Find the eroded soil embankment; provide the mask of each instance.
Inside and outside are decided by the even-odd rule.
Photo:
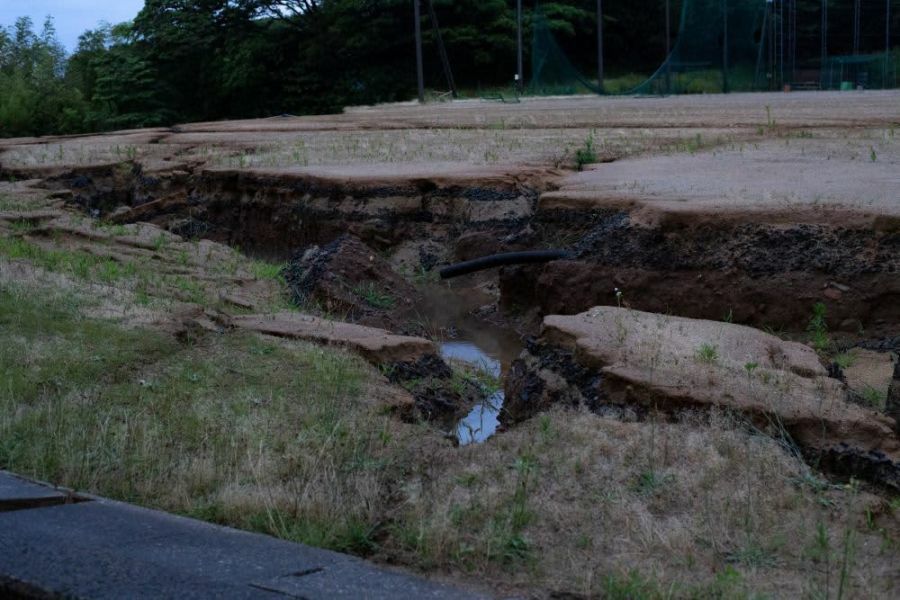
[[[352,233],[374,248],[394,253],[413,244],[424,253],[416,265],[428,269],[449,258],[443,251],[466,229],[513,229],[534,213],[537,197],[545,186],[541,174],[520,170],[478,172],[457,178],[372,176],[361,180],[330,175],[270,173],[229,170],[205,170],[188,178],[179,172],[157,177],[146,177],[136,169],[128,186],[128,203],[108,191],[117,184],[112,172],[98,178],[79,176],[58,179],[56,183],[72,190],[75,203],[100,211],[116,222],[149,221],[190,237],[206,237],[241,247],[255,253],[285,257],[310,244],[326,244],[344,233]]]
[[[764,220],[707,219],[649,222],[625,210],[587,211],[538,211],[534,225],[542,240],[565,239],[575,258],[542,266],[503,270],[500,276],[501,302],[507,308],[537,306],[540,314],[573,314],[594,306],[621,303],[640,310],[699,318],[731,321],[786,331],[801,331],[806,327],[814,303],[825,303],[831,328],[853,333],[888,333],[900,320],[900,228],[814,223],[769,223]]]
[[[706,215],[658,218],[634,207],[619,209],[568,209],[537,202],[543,191],[554,188],[557,171],[517,169],[448,174],[442,177],[411,177],[384,173],[362,176],[211,169],[194,174],[178,169],[146,175],[138,165],[86,169],[47,181],[81,207],[115,222],[151,222],[187,237],[202,237],[228,243],[259,255],[283,259],[308,246],[326,244],[349,232],[386,257],[396,269],[410,273],[429,273],[438,266],[495,252],[540,248],[571,249],[574,259],[537,266],[503,269],[499,276],[499,307],[533,329],[542,314],[573,314],[594,306],[621,302],[641,310],[710,319],[722,319],[785,331],[803,331],[814,303],[825,303],[831,328],[851,333],[886,334],[900,318],[900,226],[890,220],[842,220],[836,212],[826,220],[798,213],[796,222],[772,221],[749,212],[745,217]]]
[[[283,259],[313,244],[324,245],[349,232],[385,256],[397,270],[427,274],[437,266],[496,252],[541,248],[571,249],[574,259],[537,266],[503,269],[499,276],[499,307],[534,328],[542,314],[573,314],[591,307],[622,302],[637,309],[706,319],[722,319],[785,331],[803,331],[815,302],[826,304],[830,327],[850,333],[885,334],[900,320],[900,225],[890,219],[846,220],[835,210],[825,219],[812,213],[797,213],[795,222],[769,219],[749,211],[744,215],[650,215],[638,206],[619,209],[560,208],[560,203],[538,203],[541,194],[556,185],[560,172],[543,169],[485,169],[426,178],[379,172],[359,176],[324,173],[209,169],[193,174],[181,169],[145,174],[138,165],[86,169],[47,181],[77,205],[116,222],[152,222],[184,236],[210,238],[261,255]]]

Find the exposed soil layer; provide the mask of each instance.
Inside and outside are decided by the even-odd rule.
[[[868,120],[834,122],[842,96],[824,95],[807,98],[772,96],[763,114],[776,113],[780,126],[753,127],[748,97],[716,99],[733,130],[728,135],[708,133],[689,117],[696,108],[681,106],[672,124],[640,110],[613,118],[606,106],[581,99],[516,106],[499,128],[453,106],[427,111],[415,108],[356,111],[341,117],[191,125],[171,131],[127,132],[106,138],[85,138],[80,149],[60,139],[56,155],[46,153],[52,142],[31,139],[2,143],[5,175],[41,176],[57,198],[112,223],[149,222],[184,237],[224,242],[258,256],[290,261],[284,273],[295,300],[350,321],[413,336],[429,333],[417,314],[429,302],[417,284],[430,279],[436,267],[489,254],[516,250],[554,248],[570,251],[575,258],[536,266],[502,268],[493,287],[494,272],[467,276],[454,285],[491,291],[499,312],[482,305],[478,314],[522,331],[536,333],[541,316],[575,314],[591,307],[615,304],[656,313],[733,322],[795,333],[805,331],[814,303],[824,303],[830,329],[865,337],[895,335],[900,318],[900,216],[890,197],[899,152],[892,131],[900,116],[890,98],[871,94]],[[511,152],[511,164],[491,164],[489,148],[483,160],[409,160],[395,165],[377,159],[383,144],[406,153],[415,144],[390,132],[450,126],[505,131],[531,149],[533,164]],[[597,134],[600,164],[578,174],[560,169],[567,161],[537,154],[548,127],[576,131],[594,111],[610,120],[606,127],[632,128],[638,116],[666,128],[678,122],[697,132],[685,138],[627,130],[629,145],[617,145],[609,129]],[[306,164],[304,145],[321,132],[362,136],[341,150],[347,157],[307,166],[284,164],[282,153],[292,147],[293,162]],[[551,360],[572,389],[581,389],[595,377],[553,350],[544,350],[524,371],[547,370],[541,361]],[[223,166],[203,144],[232,152],[240,164]],[[538,384],[519,367],[513,368],[522,395]],[[71,155],[80,164],[28,165],[28,161],[61,161]],[[109,148],[114,141],[134,143],[123,157]],[[549,108],[569,110],[564,124]],[[426,402],[438,407],[449,403],[436,396]],[[587,394],[579,400],[602,410]]]
[[[463,225],[483,228],[520,219],[532,212],[539,190],[527,184],[520,184],[514,175],[481,181],[477,179],[448,182],[430,178],[356,181],[324,180],[316,177],[255,174],[209,171],[203,173],[194,195],[199,210],[191,211],[194,219],[207,222],[212,235],[253,250],[271,253],[282,253],[310,243],[324,243],[349,230],[376,249],[392,248],[407,240],[428,238],[443,232],[446,237]]]
[[[539,314],[568,314],[616,301],[615,288],[620,289],[628,306],[644,310],[716,319],[728,316],[737,322],[789,330],[802,329],[814,303],[825,302],[834,329],[888,334],[900,318],[900,230],[801,222],[788,224],[722,219],[648,220],[646,211],[537,208],[539,194],[556,180],[508,173],[482,181],[454,182],[404,179],[389,186],[376,182],[324,182],[303,176],[267,176],[207,171],[197,178],[177,174],[149,180],[136,169],[101,169],[54,179],[48,185],[67,187],[59,193],[95,215],[106,215],[114,222],[150,221],[187,237],[202,237],[232,244],[259,255],[284,258],[313,244],[325,246],[348,232],[385,257],[391,265],[411,273],[431,271],[437,266],[496,252],[556,246],[573,251],[578,260],[559,261],[540,267],[503,269],[500,276],[500,307],[524,313],[535,307]],[[399,287],[399,297],[414,299]]]
[[[341,315],[354,321],[403,333],[413,333],[404,329],[404,325],[393,316],[421,302],[421,296],[414,286],[398,275],[383,257],[350,234],[345,234],[322,247],[311,246],[296,253],[283,272],[294,300],[299,305],[318,304],[328,313]]]
[[[362,366],[373,385],[346,414],[390,416],[371,430],[354,426],[379,447],[367,460],[333,470],[318,463],[296,478],[299,488],[279,487],[296,462],[272,474],[279,500],[265,487],[233,505],[230,523],[245,526],[253,509],[306,510],[309,482],[322,474],[327,503],[344,478],[396,466],[372,495],[361,498],[386,561],[430,570],[459,567],[505,586],[538,564],[554,574],[546,592],[591,597],[604,591],[578,578],[641,568],[715,577],[729,568],[800,596],[812,589],[795,565],[836,581],[808,551],[819,525],[858,525],[861,555],[890,585],[857,568],[861,588],[894,597],[897,515],[888,508],[899,488],[900,213],[893,195],[900,170],[899,95],[891,94],[758,94],[709,98],[540,100],[513,106],[468,103],[362,109],[335,116],[189,125],[174,129],[67,138],[0,141],[0,176],[18,178],[15,184],[0,183],[0,283],[43,275],[35,295],[76,285],[93,299],[90,315],[163,330],[191,344],[279,336],[305,344],[264,338],[243,357],[314,344],[349,349],[377,367]],[[470,342],[498,357],[507,376],[503,433],[479,445],[454,449],[447,434],[494,382],[439,356],[440,340]],[[615,327],[603,347],[563,333],[565,320],[592,307],[608,315],[631,308],[653,311],[652,324],[679,316],[709,319],[699,334],[676,343],[653,330],[619,344]],[[438,284],[435,271],[444,265],[497,252],[559,248],[576,254],[573,260],[487,271]],[[831,343],[819,354],[803,343],[816,302],[823,302]],[[576,173],[571,156],[591,135],[599,163]],[[308,364],[279,358],[271,372],[306,379]],[[413,442],[409,457],[381,459],[401,433]],[[819,477],[819,470],[881,487],[834,486]],[[260,372],[228,374],[234,358],[212,372],[238,382]],[[468,559],[499,552],[502,557],[486,571]],[[851,536],[831,528],[832,549]],[[252,415],[276,409],[261,396]],[[525,527],[508,527],[524,514],[535,516]],[[268,485],[254,473],[231,479]],[[766,124],[767,105],[780,125]],[[546,317],[556,333],[539,332]],[[332,436],[339,451],[353,445]],[[779,587],[786,571],[792,587]]]
[[[694,224],[639,223],[626,211],[615,210],[598,212],[554,211],[549,214],[539,213],[536,220],[544,238],[567,236],[579,260],[555,262],[539,268],[507,269],[500,276],[503,305],[539,306],[541,314],[571,314],[599,304],[615,304],[617,287],[628,305],[641,310],[720,320],[728,315],[736,322],[793,330],[803,329],[815,302],[824,302],[834,328],[855,332],[863,328],[887,332],[900,321],[900,232],[802,223],[785,225],[704,221]]]
[[[886,414],[894,419],[897,424],[896,431],[900,435],[900,360],[895,365],[892,382],[887,394],[886,405]]]
[[[311,245],[325,246],[343,234],[352,233],[405,275],[494,252],[548,248],[574,249],[579,259],[526,270],[507,269],[500,279],[500,305],[525,325],[537,322],[517,317],[574,312],[615,301],[614,288],[635,308],[744,323],[794,331],[803,329],[813,302],[826,302],[831,328],[887,336],[900,312],[900,218],[895,197],[900,146],[894,132],[900,119],[896,92],[860,94],[743,94],[706,98],[626,99],[581,98],[528,100],[516,106],[466,102],[424,106],[400,105],[348,110],[344,115],[182,125],[176,128],[63,138],[0,141],[0,173],[7,176],[44,178],[44,185],[88,212],[118,223],[151,222],[187,237],[204,237],[282,261]],[[563,171],[588,134],[594,139],[598,163],[579,173]]]
[[[687,414],[717,410],[732,411],[746,419],[748,427],[775,437],[822,462],[824,466],[842,474],[866,477],[888,488],[900,491],[900,441],[895,432],[897,422],[870,408],[851,403],[851,389],[828,376],[813,349],[742,326],[644,313],[616,307],[600,307],[579,315],[545,317],[540,338],[530,340],[521,357],[513,365],[506,385],[506,400],[501,420],[509,426],[555,406],[585,407],[601,416],[623,420],[644,420],[656,414],[675,420]]]

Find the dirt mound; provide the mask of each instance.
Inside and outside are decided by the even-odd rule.
[[[285,276],[295,301],[300,305],[317,304],[329,314],[336,314],[357,322],[397,330],[403,329],[398,322],[397,314],[412,306],[419,298],[419,293],[397,273],[385,259],[354,236],[346,234],[323,246],[312,246],[297,253],[285,269]]]
[[[841,456],[854,455],[854,461],[872,458],[891,486],[900,487],[900,441],[892,430],[896,423],[885,415],[848,402],[846,386],[829,376],[812,349],[744,326],[646,313],[617,307],[598,307],[574,316],[551,315],[545,318],[540,339],[533,341],[513,367],[507,385],[504,421],[517,422],[555,403],[584,404],[597,413],[637,420],[651,411],[672,415],[688,410],[725,409],[744,416],[752,426],[798,446],[803,451]]]

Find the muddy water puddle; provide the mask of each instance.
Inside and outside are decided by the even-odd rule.
[[[485,379],[496,383],[496,389],[490,384],[490,391],[451,427],[450,433],[456,437],[461,445],[484,442],[496,432],[499,426],[499,418],[504,400],[502,381],[511,363],[522,351],[522,343],[518,335],[509,329],[487,323],[472,316],[471,310],[491,299],[472,289],[449,289],[432,288],[425,296],[426,300],[424,310],[428,312],[431,322],[440,328],[443,340],[439,345],[442,358],[451,363],[462,363],[485,374]]]
[[[499,416],[504,402],[504,393],[502,388],[491,393],[475,405],[457,424],[453,433],[459,441],[460,445],[483,442],[495,433],[499,425]],[[484,372],[499,382],[504,368],[500,360],[488,354],[474,343],[466,341],[452,341],[441,343],[440,348],[442,357],[449,362],[464,362]]]

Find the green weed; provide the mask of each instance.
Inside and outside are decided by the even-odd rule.
[[[749,379],[751,378],[753,373],[758,367],[758,363],[750,361],[744,364],[744,368],[747,373]]]
[[[367,303],[370,307],[381,309],[391,309],[396,305],[396,301],[394,297],[389,294],[379,290],[375,283],[372,282],[367,285],[354,287],[353,292]]]
[[[13,233],[21,235],[26,235],[32,232],[36,229],[36,225],[33,222],[26,219],[17,220],[10,223],[10,227]]]
[[[826,352],[831,346],[831,340],[828,334],[828,330],[826,316],[827,310],[825,304],[821,302],[817,302],[813,307],[813,313],[808,323],[807,330],[811,335],[811,341],[815,349],[820,352]]]
[[[764,568],[774,566],[776,561],[774,553],[767,549],[752,543],[747,546],[739,550],[728,555],[727,559],[731,562],[738,563],[751,568]]]
[[[670,474],[665,475],[655,470],[647,470],[640,473],[634,485],[634,489],[639,495],[646,496],[651,496],[659,494],[664,488],[674,482],[674,476]]]
[[[670,593],[661,586],[657,580],[645,576],[635,569],[625,574],[611,574],[603,577],[601,597],[611,600],[653,600],[671,597]]]
[[[850,368],[855,362],[855,357],[852,353],[846,352],[835,354],[835,356],[831,359],[842,369]]]
[[[202,285],[196,281],[182,276],[176,276],[172,282],[175,287],[184,293],[187,301],[197,304],[205,304],[206,300],[206,291]]]
[[[870,407],[878,410],[882,410],[885,408],[887,400],[887,395],[886,391],[880,390],[868,385],[864,385],[861,389],[855,390],[853,393],[862,403]]]
[[[695,354],[696,358],[701,362],[708,364],[714,364],[718,362],[719,358],[718,350],[716,346],[708,343],[704,343],[700,345]]]
[[[153,239],[153,246],[155,251],[159,252],[166,247],[169,241],[165,233],[161,232]]]
[[[576,149],[574,157],[577,170],[579,171],[583,170],[584,166],[591,164],[596,163],[598,159],[595,149],[595,143],[594,132],[591,132],[584,141],[583,145],[580,148]]]
[[[258,279],[262,279],[275,280],[279,281],[283,280],[283,272],[286,265],[284,263],[276,264],[260,261],[253,261],[251,264],[251,269],[254,276]]]
[[[531,545],[525,537],[523,531],[533,518],[533,514],[528,505],[531,484],[537,467],[534,457],[528,454],[523,454],[518,457],[513,465],[517,475],[514,492],[507,506],[496,515],[493,522],[493,538],[488,558],[506,563],[515,563],[529,560],[531,556]]]

